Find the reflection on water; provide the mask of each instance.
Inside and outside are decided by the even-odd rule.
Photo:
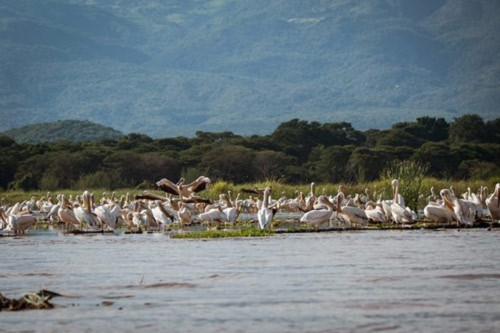
[[[22,293],[43,288],[79,298],[55,298],[52,302],[65,306],[49,311],[35,311],[0,314],[0,330],[91,330],[238,331],[415,331],[497,330],[500,325],[500,233],[477,230],[461,231],[376,231],[283,235],[267,238],[200,240],[175,240],[159,234],[75,236],[61,236],[50,232],[13,239],[9,238],[0,239],[0,292],[10,297],[19,297]]]

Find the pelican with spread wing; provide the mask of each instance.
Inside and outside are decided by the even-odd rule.
[[[176,184],[165,178],[162,179],[156,183],[155,189],[160,189],[167,193],[170,193],[174,195],[178,195],[181,199],[183,198],[188,199],[192,197],[194,193],[200,192],[210,187],[211,185],[211,181],[208,177],[200,176],[193,182],[189,184],[184,185],[185,179],[181,178],[177,184]]]

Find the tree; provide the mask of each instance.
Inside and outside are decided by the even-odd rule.
[[[218,147],[208,152],[204,155],[200,164],[200,167],[208,169],[209,176],[215,179],[221,179],[237,183],[247,182],[252,180],[253,169],[252,164],[255,155],[255,151],[241,146],[234,146],[229,145]]]
[[[427,142],[420,147],[415,153],[412,158],[416,162],[428,165],[428,174],[429,174],[435,177],[449,177],[453,175],[456,167],[456,163],[452,156],[450,149],[448,145],[444,143],[431,142]]]
[[[256,152],[253,162],[253,167],[255,171],[255,175],[254,179],[262,181],[271,179],[275,180],[283,178],[285,168],[290,165],[294,164],[294,157],[288,156],[281,152],[267,150]]]
[[[349,166],[349,160],[355,147],[351,145],[352,146],[338,146],[324,147],[320,148],[320,155],[318,160],[314,163],[315,175],[320,181],[327,182],[337,183],[343,181],[352,181],[353,175]]]
[[[377,179],[388,161],[387,157],[387,153],[383,151],[373,149],[363,148],[356,148],[353,152],[349,160],[349,164],[353,171],[356,176],[358,182],[365,182]]]
[[[449,136],[451,141],[456,143],[463,142],[467,143],[476,142],[480,142],[484,140],[485,134],[485,124],[483,120],[479,115],[474,114],[470,114],[454,119],[450,126]]]

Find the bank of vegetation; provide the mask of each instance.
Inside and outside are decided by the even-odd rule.
[[[413,161],[425,167],[425,176],[432,180],[445,179],[455,182],[462,180],[494,183],[500,174],[500,118],[486,122],[477,115],[466,115],[448,122],[442,118],[422,117],[413,122],[396,123],[390,129],[358,131],[348,123],[325,123],[311,122],[294,119],[279,125],[271,134],[263,136],[243,136],[230,132],[213,133],[200,131],[192,138],[182,137],[154,139],[144,134],[129,134],[116,139],[82,142],[63,141],[35,143],[20,143],[7,136],[0,137],[0,185],[2,189],[29,191],[43,190],[98,189],[112,190],[121,188],[148,189],[156,181],[164,177],[175,181],[182,175],[188,182],[202,174],[212,178],[217,187],[237,187],[245,183],[260,183],[272,181],[280,186],[293,185],[284,190],[290,191],[298,185],[314,181],[330,186],[340,183],[364,184],[384,178],[384,172],[396,161]],[[430,180],[424,180],[423,189]]]

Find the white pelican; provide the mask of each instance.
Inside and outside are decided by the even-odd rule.
[[[82,229],[82,225],[75,216],[71,203],[66,199],[65,194],[61,195],[61,206],[58,211],[57,216],[58,214],[59,221],[66,223],[67,227],[71,226],[78,225],[80,226],[80,230]]]
[[[364,210],[357,207],[347,206],[342,206],[342,202],[344,201],[344,194],[342,191],[337,194],[337,215],[340,215],[341,218],[349,223],[351,227],[358,224],[366,225],[368,222],[368,218]]]
[[[430,201],[434,202],[437,201],[438,197],[435,193],[435,190],[433,186],[432,186],[430,190],[431,194],[431,195],[426,198],[427,203],[428,202],[432,202]]]
[[[192,218],[188,208],[187,208],[186,204],[181,201],[178,205],[179,205],[179,209],[177,213],[177,214],[179,218],[181,228],[182,230],[183,225],[190,225],[192,221]]]
[[[37,220],[33,215],[29,214],[25,214],[21,213],[17,215],[9,214],[7,215],[1,208],[0,213],[2,217],[1,220],[3,221],[7,221],[7,225],[5,230],[13,230],[16,236],[19,232],[23,233],[33,225]]]
[[[109,230],[113,230],[116,223],[116,219],[114,215],[112,215],[110,210],[107,206],[103,205],[102,205],[95,207],[94,212],[100,222],[102,229],[106,225],[108,229]]]
[[[325,223],[329,223],[331,217],[335,208],[333,204],[330,202],[326,196],[323,195],[318,198],[319,203],[327,207],[327,209],[319,209],[311,210],[307,212],[300,218],[300,222],[306,223],[312,225],[316,229],[318,229],[320,225]]]
[[[236,200],[235,207],[230,207],[223,209],[223,212],[226,216],[227,221],[231,223],[235,223],[241,211],[243,204],[243,202],[238,200]]]
[[[99,222],[96,216],[92,213],[91,208],[90,194],[86,191],[85,191],[82,198],[83,204],[79,206],[74,209],[74,213],[76,218],[80,224],[86,223],[88,227],[92,230],[99,230]]]
[[[216,227],[214,228],[217,228],[219,222],[227,222],[228,220],[226,215],[223,211],[220,205],[219,205],[214,208],[212,208],[208,211],[200,214],[197,217],[203,221],[207,223],[209,229],[210,225],[210,222],[216,222]]]
[[[273,212],[271,208],[269,208],[269,202],[270,190],[271,189],[267,188],[264,190],[263,201],[259,210],[257,214],[260,228],[263,229],[267,226],[271,224],[273,216]]]
[[[174,216],[169,212],[167,210],[163,205],[163,203],[159,200],[152,202],[151,209],[153,216],[158,223],[162,225],[163,230],[166,226],[171,224],[174,218]]]
[[[305,209],[306,211],[313,210],[314,208],[314,204],[316,200],[315,191],[316,185],[313,181],[311,184],[311,190],[307,197],[305,199]]]
[[[392,217],[396,224],[411,223],[413,220],[412,212],[405,208],[404,203],[404,199],[399,193],[399,184],[397,179],[393,179],[391,183],[394,193],[394,198],[391,205],[391,211]]]
[[[458,223],[465,225],[472,226],[474,222],[475,206],[470,201],[459,199],[455,196],[452,196],[451,190],[445,189],[441,191],[441,194],[448,203],[452,202],[453,209]]]
[[[193,182],[184,186],[185,179],[181,178],[177,184],[175,184],[169,180],[165,178],[162,179],[156,183],[155,189],[160,189],[165,192],[170,193],[174,195],[178,195],[181,199],[184,198],[188,199],[192,197],[193,193],[203,191],[211,186],[211,181],[208,177],[200,176]]]
[[[374,222],[382,222],[382,223],[387,221],[387,218],[384,212],[381,204],[379,205],[375,203],[372,201],[367,201],[365,205],[365,213],[368,218]]]
[[[489,196],[486,200],[486,205],[492,221],[493,222],[496,220],[500,220],[500,183],[496,183],[495,190],[493,194]]]
[[[431,201],[424,209],[424,215],[431,220],[436,223],[445,222],[449,224],[456,218],[453,207],[452,203],[447,199],[446,194],[446,189],[440,192],[442,200],[442,204],[438,204]]]

